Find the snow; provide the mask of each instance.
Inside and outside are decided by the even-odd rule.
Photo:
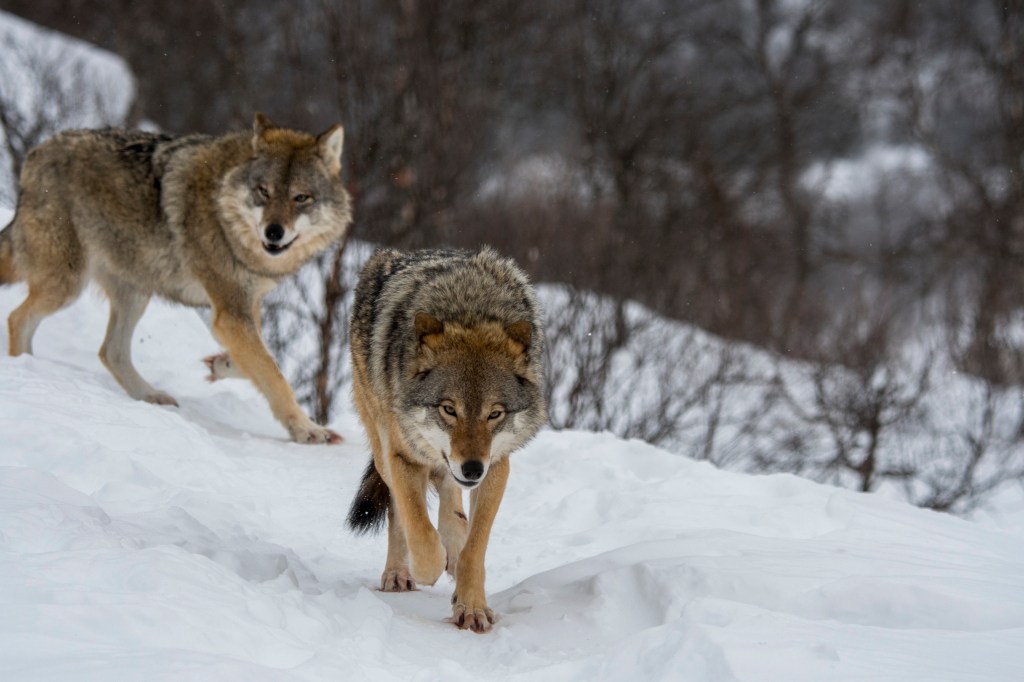
[[[8,109],[7,115],[23,133],[40,141],[60,129],[98,127],[121,124],[128,114],[135,96],[135,81],[127,63],[116,55],[90,44],[44,28],[6,12],[0,11],[0,100]],[[0,126],[0,194],[7,203],[13,203],[15,179],[12,172],[10,153],[4,138],[5,130]]]
[[[489,600],[502,618],[487,636],[460,631],[448,622],[451,580],[412,593],[384,594],[375,589],[384,562],[386,538],[353,536],[342,524],[368,455],[364,437],[348,401],[332,426],[347,438],[339,447],[290,444],[260,395],[246,382],[205,383],[200,358],[217,349],[199,315],[154,301],[137,328],[133,350],[142,375],[179,398],[180,409],[129,400],[96,358],[106,321],[106,303],[89,293],[40,325],[35,356],[0,359],[0,680],[471,680],[1002,680],[1024,680],[1024,546],[1019,535],[886,499],[828,487],[789,475],[753,476],[719,470],[644,443],[603,433],[547,430],[512,458],[512,473],[487,554]],[[4,319],[25,294],[22,286],[0,288],[0,318]]]

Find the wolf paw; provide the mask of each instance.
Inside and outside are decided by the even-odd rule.
[[[246,377],[242,370],[227,353],[218,353],[215,355],[208,355],[203,358],[203,363],[210,372],[210,374],[206,375],[206,380],[211,383],[225,379],[245,379]]]
[[[231,378],[241,378],[244,376],[233,361],[228,353],[220,353],[220,354],[208,356],[202,360],[209,370],[206,380],[211,383],[222,379]]]
[[[170,395],[161,391],[155,391],[144,396],[143,400],[149,403],[159,405],[167,405],[177,407],[179,406],[178,402]]]
[[[386,569],[382,575],[381,580],[381,591],[388,592],[396,592],[413,591],[417,590],[417,586],[409,572],[407,566],[396,570]]]
[[[289,421],[287,427],[293,441],[304,444],[337,444],[343,441],[342,437],[334,431],[321,426],[317,425],[307,418],[303,417],[300,421],[299,419]]]
[[[485,602],[474,605],[468,605],[458,598],[457,593],[452,596],[453,606],[453,614],[450,620],[461,629],[468,629],[478,633],[484,633],[489,631],[496,620],[493,610],[487,606]]]

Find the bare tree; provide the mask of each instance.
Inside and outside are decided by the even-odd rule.
[[[943,270],[947,272],[952,319],[967,321],[971,333],[954,350],[964,368],[996,384],[1023,382],[1019,359],[1024,346],[1006,346],[1007,335],[1002,331],[1024,304],[1024,153],[1024,3],[984,1],[967,5],[951,2],[938,3],[929,16],[921,17],[923,42],[928,48],[908,58],[907,87],[913,133],[937,164],[946,201],[940,242]],[[920,77],[927,68],[930,77]]]
[[[966,513],[986,505],[992,494],[1012,486],[1024,487],[1024,467],[1019,419],[1023,402],[1018,391],[1008,391],[979,381],[967,390],[957,405],[959,416],[952,428],[943,422],[934,425],[937,437],[930,451],[911,451],[910,465],[915,475],[904,477],[902,484],[906,498],[915,504],[942,511]]]

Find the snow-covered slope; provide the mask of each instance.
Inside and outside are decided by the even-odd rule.
[[[347,411],[332,425],[348,439],[341,447],[291,445],[256,391],[244,382],[204,383],[201,357],[217,348],[195,312],[153,303],[137,330],[134,351],[142,374],[180,399],[179,410],[129,401],[95,357],[105,325],[106,303],[87,294],[78,303],[41,324],[34,357],[0,358],[0,680],[520,680],[1007,680],[1024,680],[1024,545],[1017,536],[885,499],[815,484],[789,475],[758,477],[724,472],[644,444],[598,433],[546,431],[512,459],[513,472],[487,557],[489,595],[502,618],[489,636],[459,631],[446,621],[452,585],[447,579],[413,594],[384,594],[375,590],[386,552],[384,537],[352,537],[342,520],[368,455],[359,424]],[[0,288],[0,320],[22,299],[22,287]]]
[[[135,80],[126,62],[115,54],[57,32],[46,29],[7,12],[0,11],[0,102],[4,108],[7,121],[24,140],[18,138],[17,148],[24,142],[36,144],[60,129],[117,125],[125,120],[135,96]],[[10,154],[5,136],[5,126],[0,125],[0,197],[8,204],[14,203],[15,193]]]

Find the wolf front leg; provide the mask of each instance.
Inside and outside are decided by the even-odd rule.
[[[389,455],[389,486],[395,513],[393,519],[389,516],[389,521],[397,521],[404,537],[409,557],[409,571],[416,584],[433,585],[446,567],[446,551],[437,532],[430,521],[426,505],[426,490],[429,472],[426,466],[409,461],[395,449],[392,441],[391,451]],[[389,562],[392,557],[389,543]]]
[[[306,415],[295,399],[293,391],[261,339],[257,315],[242,315],[222,309],[215,309],[212,327],[214,335],[227,350],[232,360],[246,377],[250,379],[267,399],[275,417],[288,431],[293,440],[300,443],[338,443],[342,440],[340,435],[331,430],[316,424]]]
[[[445,469],[440,474],[432,476],[432,481],[437,490],[439,498],[438,523],[437,528],[447,554],[447,561],[446,570],[454,579],[456,575],[458,560],[466,541],[468,534],[468,526],[467,517],[463,508],[463,489]]]
[[[460,628],[480,633],[489,631],[495,620],[494,613],[487,605],[484,588],[485,578],[484,559],[491,529],[498,509],[502,500],[510,469],[508,456],[491,464],[484,480],[471,495],[471,503],[469,536],[458,560],[456,579],[456,590],[452,597],[453,607],[452,621]]]
[[[381,591],[388,592],[399,592],[416,590],[417,586],[409,567],[409,553],[403,530],[397,519],[394,497],[392,496],[389,505],[387,514],[388,532],[388,544],[386,564],[381,577]]]

